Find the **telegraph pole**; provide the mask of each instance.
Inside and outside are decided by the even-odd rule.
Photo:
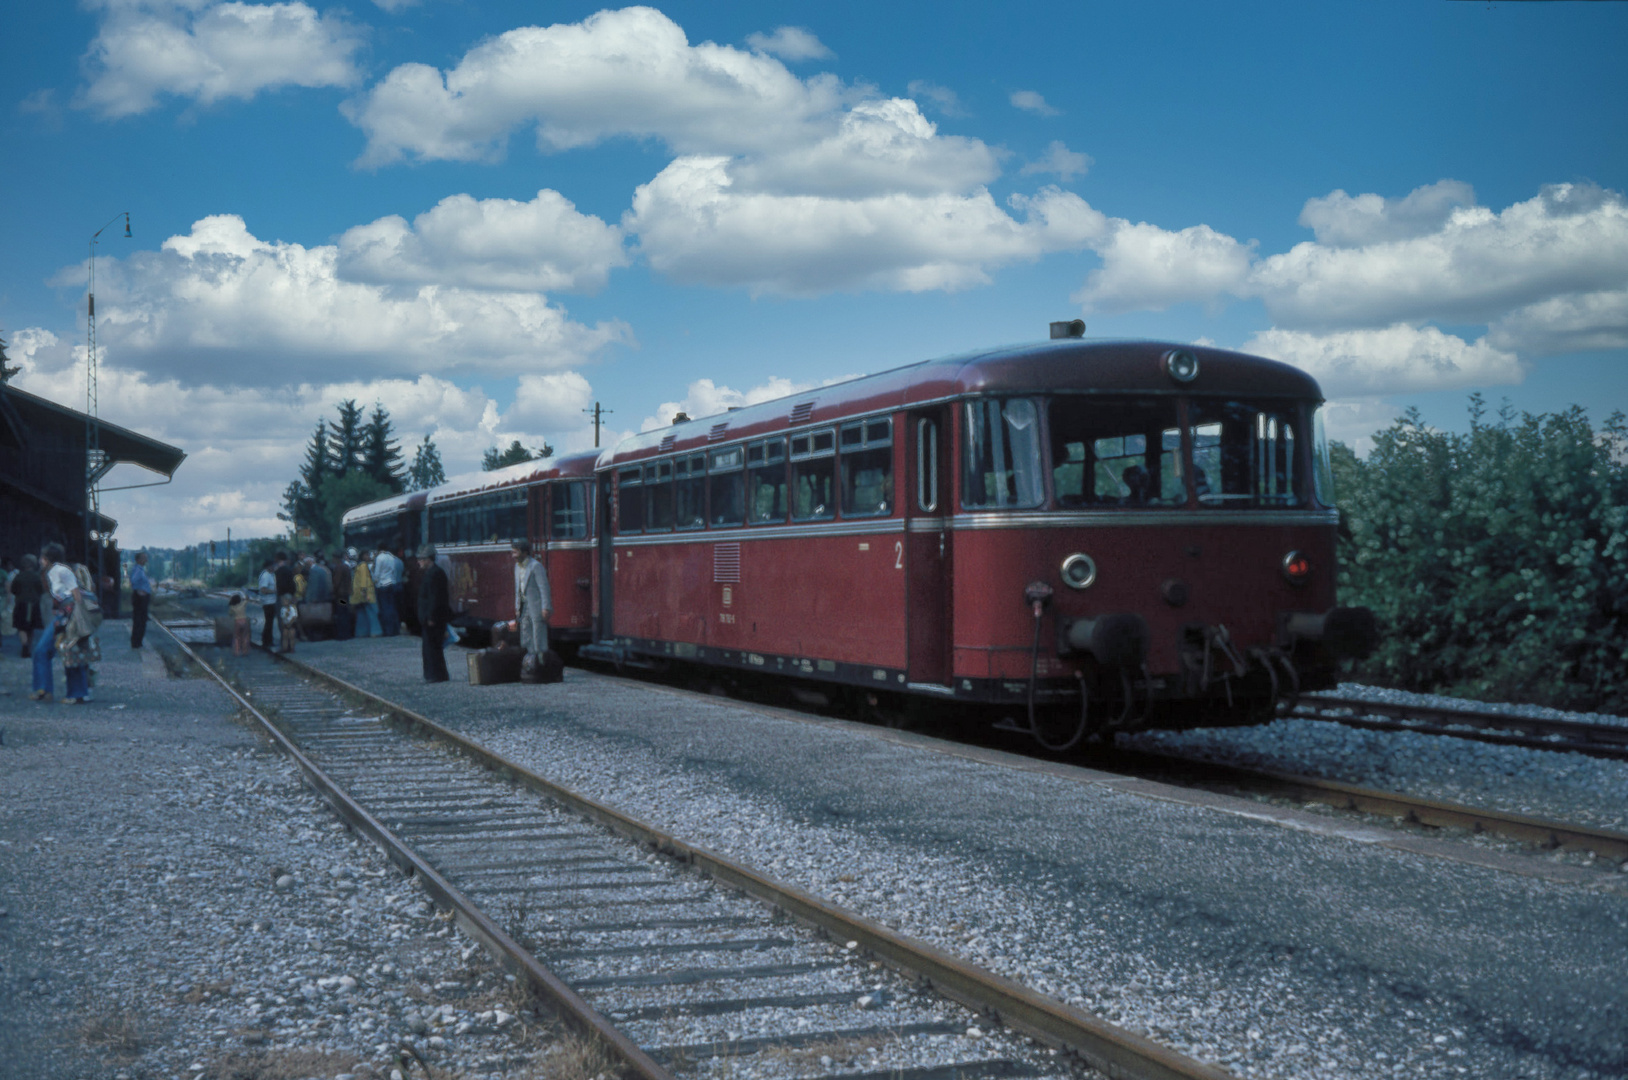
[[[98,415],[98,366],[94,296],[96,251],[99,238],[106,228],[123,218],[125,238],[132,237],[128,212],[121,212],[94,233],[88,242],[89,268],[87,311],[86,457],[85,540],[84,561],[90,565],[92,551],[98,540],[93,534],[99,514],[99,482],[109,469],[102,459]],[[99,553],[94,563],[96,580],[100,581],[103,572],[102,561]]]
[[[595,402],[594,406],[591,410],[587,409],[581,410],[585,413],[591,413],[593,418],[594,434],[594,445],[596,449],[600,446],[600,432],[602,416],[613,412],[613,410],[603,409],[599,402]]]

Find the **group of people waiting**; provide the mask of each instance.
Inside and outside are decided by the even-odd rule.
[[[405,562],[388,549],[360,550],[351,546],[340,556],[328,556],[321,552],[301,554],[293,558],[281,551],[264,564],[256,584],[265,619],[261,637],[262,647],[289,652],[301,636],[329,635],[337,640],[399,635],[405,576]],[[246,620],[246,599],[234,597],[234,604],[241,605]]]
[[[60,655],[65,672],[65,693],[61,703],[75,706],[91,699],[92,663],[101,659],[98,634],[101,622],[101,608],[92,574],[86,566],[67,563],[64,547],[59,542],[45,544],[38,557],[25,554],[15,568],[9,557],[0,558],[0,631],[9,624],[21,637],[20,656],[32,659],[32,700],[43,703],[55,700],[54,660]],[[141,625],[145,623],[145,606],[137,604]],[[140,648],[140,639],[133,638],[132,647]],[[146,561],[144,553],[137,556],[138,564]]]

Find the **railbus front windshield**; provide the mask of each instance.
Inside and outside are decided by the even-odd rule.
[[[1316,490],[1323,505],[1332,505],[1320,424],[1307,432],[1304,402],[1195,397],[1088,394],[1057,394],[1043,404],[1046,422],[1044,436],[1038,421],[1043,405],[1031,398],[982,399],[966,402],[961,475],[962,506],[974,510],[1039,508],[1046,501],[1041,479],[1049,475],[1051,506],[1060,509],[1172,508],[1219,509],[1288,509],[1312,506],[1313,480],[1305,463],[1318,472]]]

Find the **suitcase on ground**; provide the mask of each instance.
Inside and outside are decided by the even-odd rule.
[[[563,660],[551,650],[545,650],[542,654],[527,653],[522,665],[520,678],[522,682],[533,684],[557,683],[563,681]]]
[[[489,685],[520,682],[523,651],[516,647],[503,646],[469,652],[468,657],[469,684],[474,685]]]

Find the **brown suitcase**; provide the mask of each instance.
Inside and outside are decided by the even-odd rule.
[[[469,684],[474,685],[491,685],[503,683],[516,683],[520,681],[520,671],[524,653],[519,647],[503,646],[468,653]]]

